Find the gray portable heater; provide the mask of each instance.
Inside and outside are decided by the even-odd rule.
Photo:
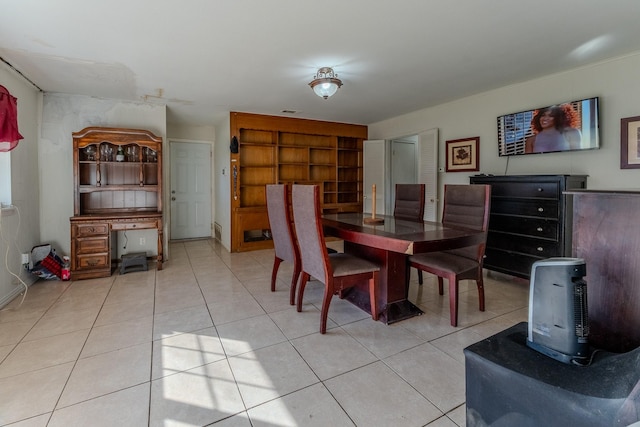
[[[586,266],[584,260],[579,258],[551,258],[535,262],[532,267],[530,289],[527,345],[531,348],[559,361],[567,364],[581,361],[587,358],[589,353],[588,336],[589,331],[587,307],[587,285],[583,278],[586,274]]]

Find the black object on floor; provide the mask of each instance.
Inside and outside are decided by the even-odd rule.
[[[148,269],[146,254],[145,252],[139,252],[137,253],[131,253],[122,255],[122,259],[120,271],[120,274],[125,274],[130,272],[141,271],[147,271]]]

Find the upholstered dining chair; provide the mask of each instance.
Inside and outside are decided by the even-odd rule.
[[[421,271],[432,273],[438,277],[439,294],[443,296],[443,278],[447,278],[449,289],[450,321],[452,326],[457,326],[458,316],[458,303],[459,281],[468,279],[476,281],[479,295],[479,311],[485,311],[485,305],[483,274],[483,263],[489,218],[490,200],[491,189],[490,185],[445,185],[443,217],[442,222],[445,226],[481,230],[484,234],[484,240],[480,245],[438,252],[417,254],[409,257],[408,267],[414,267]],[[422,278],[419,274],[419,284],[422,285]]]
[[[417,221],[423,221],[425,200],[425,184],[396,184],[395,191],[394,218],[396,218]]]
[[[299,249],[293,226],[290,205],[291,207],[289,187],[285,184],[278,185],[266,185],[266,189],[267,209],[275,253],[271,279],[271,292],[275,291],[277,275],[281,262],[286,261],[291,262],[293,266],[293,272],[290,287],[290,304],[294,306],[297,283],[301,272],[301,262]]]
[[[328,253],[323,230],[319,194],[319,187],[315,185],[298,185],[294,184],[292,192],[293,215],[296,233],[299,245],[302,264],[302,271],[297,298],[297,311],[301,313],[304,292],[307,282],[312,277],[324,284],[324,293],[321,311],[320,334],[326,333],[326,326],[329,306],[333,295],[364,281],[368,282],[372,319],[377,320],[379,316],[377,304],[377,295],[379,284],[379,266],[373,262],[345,253]]]

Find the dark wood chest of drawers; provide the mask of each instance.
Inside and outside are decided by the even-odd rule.
[[[485,268],[523,278],[529,278],[532,264],[538,260],[553,257],[570,257],[572,248],[572,196],[562,193],[568,190],[586,188],[587,175],[528,175],[494,176],[479,175],[470,177],[471,184],[491,184],[492,190],[490,220],[484,264]]]

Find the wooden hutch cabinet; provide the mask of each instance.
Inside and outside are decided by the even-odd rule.
[[[231,153],[231,243],[233,252],[274,247],[270,235],[266,203],[265,185],[270,184],[310,184],[319,185],[323,212],[362,212],[363,198],[363,142],[367,137],[367,126],[233,112],[230,117],[231,135],[238,143],[238,153]]]
[[[146,130],[114,128],[89,127],[73,134],[74,210],[74,216],[70,218],[71,232],[71,280],[110,276],[115,265],[112,254],[112,232],[145,229],[156,229],[158,234],[157,245],[157,268],[162,270],[163,250],[162,190],[162,138]]]

